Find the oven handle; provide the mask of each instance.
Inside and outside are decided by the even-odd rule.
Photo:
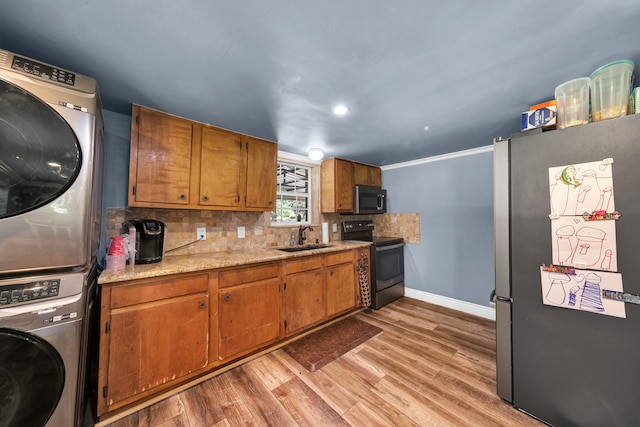
[[[399,248],[404,246],[404,243],[401,243],[392,245],[384,246],[376,246],[376,252],[384,250],[387,250]]]

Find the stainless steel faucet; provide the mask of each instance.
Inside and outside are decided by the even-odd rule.
[[[306,240],[306,236],[304,235],[304,231],[308,229],[309,231],[313,231],[313,228],[310,226],[300,226],[299,229],[299,233],[298,244],[300,245],[304,245],[304,241]]]

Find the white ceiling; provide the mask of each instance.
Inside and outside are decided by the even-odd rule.
[[[387,165],[491,144],[494,136],[506,137],[520,129],[520,113],[531,105],[553,98],[555,86],[574,78],[587,76],[600,66],[617,59],[632,59],[640,65],[640,0],[446,0],[55,0],[4,1],[0,11],[0,47],[35,59],[90,76],[98,81],[105,109],[130,115],[132,102],[280,143],[280,150],[303,155],[312,147],[324,148],[325,154],[377,165]],[[338,102],[345,102],[352,110],[344,117],[333,116],[330,109]]]

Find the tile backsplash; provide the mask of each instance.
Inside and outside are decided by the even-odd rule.
[[[166,227],[165,251],[196,241],[196,227],[206,227],[207,236],[206,240],[197,242],[172,252],[168,255],[194,254],[238,250],[246,248],[263,248],[288,246],[292,230],[297,233],[298,227],[282,226],[271,226],[269,213],[224,211],[130,208],[107,208],[106,239],[118,234],[123,221],[134,219],[154,219],[164,222]],[[407,243],[420,243],[419,214],[385,214],[366,216],[375,222],[375,234],[381,236],[403,237]],[[341,221],[357,219],[362,217],[333,214],[321,214],[319,223],[312,224],[313,231],[306,231],[308,244],[322,239],[321,222],[329,222],[330,240],[340,240]],[[238,238],[238,227],[245,227],[245,238]],[[333,234],[331,224],[338,224],[338,232]]]

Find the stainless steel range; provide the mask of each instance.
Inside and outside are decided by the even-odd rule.
[[[342,225],[342,240],[351,240],[372,242],[370,258],[371,262],[371,308],[378,309],[404,295],[404,240],[400,237],[389,237],[373,236],[374,224],[372,220],[357,220],[355,221],[344,221]]]

